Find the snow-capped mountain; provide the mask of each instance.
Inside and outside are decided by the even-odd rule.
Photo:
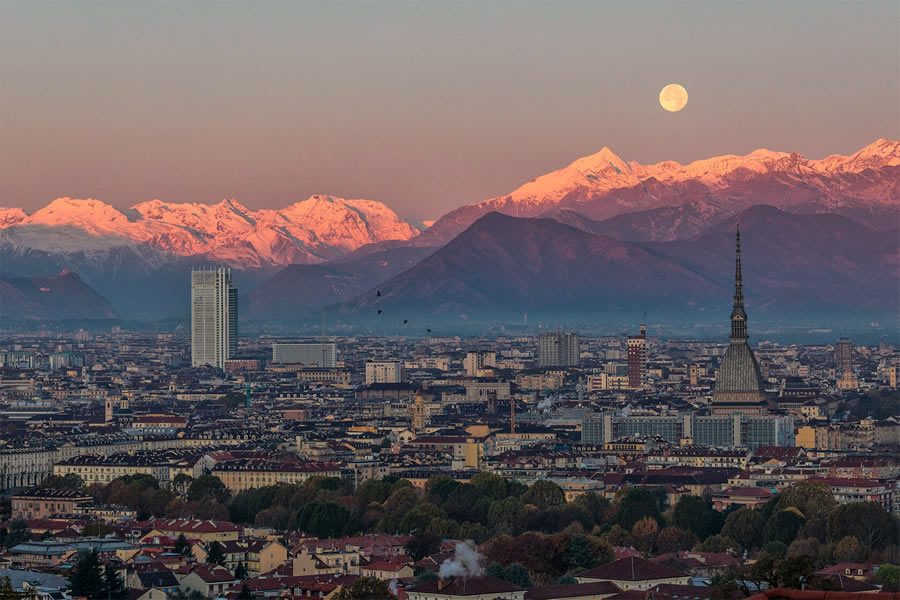
[[[702,225],[734,214],[754,204],[768,204],[796,213],[838,213],[877,228],[895,227],[900,210],[900,142],[880,139],[849,156],[833,155],[820,160],[811,160],[795,153],[777,152],[761,149],[746,155],[725,155],[696,161],[686,165],[671,161],[648,165],[623,160],[607,148],[526,183],[509,194],[459,208],[445,215],[418,237],[416,245],[440,246],[453,238],[482,216],[493,211],[520,217],[553,216],[561,211],[571,211],[596,220],[605,220],[625,214],[660,210],[691,204],[690,214]],[[695,234],[703,228],[685,228],[679,223],[679,230],[657,229],[637,237],[664,240]],[[670,215],[664,214],[655,220],[651,213],[645,220],[664,224]]]
[[[214,205],[194,203],[174,204],[155,200],[137,204],[124,211],[94,199],[59,198],[31,215],[17,208],[0,208],[0,228],[4,229],[3,244],[5,252],[31,249],[56,253],[102,253],[116,247],[142,245],[182,257],[201,257],[239,267],[259,267],[300,263],[316,263],[340,256],[366,244],[388,240],[407,240],[419,233],[381,202],[316,195],[279,210],[250,210],[231,198]]]

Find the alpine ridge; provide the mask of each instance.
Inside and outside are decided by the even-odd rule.
[[[279,210],[264,209],[252,211],[231,198],[214,205],[196,203],[175,204],[154,200],[137,204],[126,210],[121,210],[96,199],[59,198],[31,215],[17,208],[0,208],[0,228],[5,229],[5,246],[59,252],[87,252],[139,244],[181,257],[201,257],[244,268],[299,263],[316,263],[339,257],[363,245],[386,240],[404,240],[414,237],[418,232],[414,227],[401,221],[395,213],[380,202],[316,195]]]
[[[704,227],[756,204],[768,204],[793,213],[831,213],[840,214],[877,229],[894,226],[900,213],[900,142],[879,139],[849,156],[834,155],[818,160],[807,159],[798,154],[759,149],[746,155],[725,155],[697,161],[684,165],[670,160],[648,166],[623,160],[607,148],[524,184],[509,194],[458,208],[445,215],[419,236],[414,243],[423,246],[440,246],[452,239],[486,213],[495,212],[521,217],[555,217],[561,211],[569,211],[599,221],[633,213],[646,213],[635,226],[645,229],[637,232],[629,230],[630,225],[619,223],[606,228],[611,233],[628,228],[628,239],[665,240],[682,239],[699,233]],[[679,219],[671,229],[665,223],[670,216]],[[675,214],[674,208],[683,206],[682,215]]]

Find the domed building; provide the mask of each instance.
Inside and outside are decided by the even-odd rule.
[[[764,383],[758,362],[748,342],[747,320],[742,289],[740,234],[739,227],[736,233],[736,262],[734,303],[731,318],[731,329],[730,344],[720,364],[715,383],[711,412],[715,415],[725,415],[739,413],[746,415],[767,415],[767,399]]]

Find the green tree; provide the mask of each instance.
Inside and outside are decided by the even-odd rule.
[[[517,563],[512,563],[504,569],[502,580],[503,579],[522,588],[530,588],[534,586],[528,569],[522,565]]]
[[[214,499],[218,502],[223,503],[227,502],[230,496],[230,492],[218,477],[211,475],[201,475],[190,484],[187,494],[187,500],[190,502],[197,502],[208,499]]]
[[[418,561],[425,557],[436,553],[440,548],[441,538],[436,535],[424,532],[416,532],[405,545],[406,552],[414,561]]]
[[[779,541],[787,546],[796,538],[800,529],[807,520],[792,508],[787,510],[781,510],[773,514],[765,524],[763,531],[763,539],[767,542]]]
[[[252,600],[253,596],[247,584],[243,584],[240,592],[238,596],[237,595],[238,600]]]
[[[482,495],[495,500],[501,500],[507,497],[507,484],[505,479],[501,476],[493,473],[483,472],[479,472],[471,478],[470,483],[478,489]]]
[[[676,526],[670,526],[661,530],[656,539],[657,548],[660,553],[669,553],[684,550],[690,550],[697,542],[697,536],[690,530],[686,531]]]
[[[173,479],[170,486],[172,491],[177,495],[183,499],[186,500],[191,486],[194,480],[192,477],[184,473],[178,473]]]
[[[106,586],[97,551],[93,550],[89,552],[81,552],[70,577],[70,588],[73,595],[86,597],[92,600],[102,598],[106,592]]]
[[[243,563],[244,562],[239,562],[236,568],[235,567],[234,577],[239,580],[243,580],[248,577],[248,573],[247,569]]]
[[[533,505],[540,510],[546,510],[551,507],[560,505],[565,503],[565,495],[562,489],[556,483],[546,480],[538,480],[530,486],[528,490],[523,494],[522,499],[523,503]]]
[[[410,534],[425,530],[430,522],[434,519],[443,519],[446,515],[443,510],[432,504],[424,502],[419,504],[406,513],[400,521],[399,529],[401,533]]]
[[[778,559],[782,559],[786,557],[789,548],[782,541],[772,541],[765,544],[761,550],[761,551]]]
[[[653,491],[644,488],[629,487],[624,492],[619,504],[617,522],[627,531],[631,531],[636,523],[646,517],[650,517],[659,523],[663,523],[660,508],[660,499]]]
[[[722,528],[722,535],[730,538],[739,544],[741,548],[748,550],[759,544],[763,526],[763,518],[760,512],[748,507],[743,507],[728,516]]]
[[[588,569],[593,568],[596,564],[596,558],[593,547],[589,540],[584,536],[580,535],[574,535],[569,538],[565,553],[566,560],[570,568],[583,569]]]
[[[83,490],[85,486],[82,478],[74,472],[63,476],[57,475],[51,475],[44,479],[40,486],[45,487],[59,489],[66,489]]]
[[[174,552],[183,556],[189,556],[191,553],[191,549],[190,545],[187,541],[183,533],[180,533],[175,543],[173,548]]]
[[[691,531],[699,538],[704,538],[707,534],[707,514],[710,510],[702,497],[691,495],[683,495],[678,501],[673,509],[672,520],[672,524],[685,531]]]
[[[351,586],[342,588],[336,596],[336,600],[395,600],[396,597],[391,593],[388,583],[378,579],[365,577],[359,577]]]
[[[863,545],[872,549],[880,549],[897,541],[897,523],[896,518],[889,514],[880,504],[873,502],[855,502],[837,506],[828,517],[827,533],[830,540],[837,541],[849,536],[854,536]]]
[[[720,534],[716,534],[708,537],[706,540],[694,546],[694,550],[702,552],[724,552],[730,549],[738,549],[738,543],[729,537]]]
[[[826,518],[836,505],[835,500],[830,488],[826,484],[817,482],[802,481],[792,485],[779,494],[776,505],[777,510],[784,510],[791,507],[797,508],[806,519]]]
[[[221,545],[218,541],[213,541],[208,550],[206,562],[209,564],[224,565],[225,563],[225,558],[224,551]]]
[[[303,507],[297,514],[296,521],[297,528],[321,538],[337,537],[351,533],[355,528],[354,519],[347,509],[340,505],[330,502],[313,502]]]
[[[890,564],[883,564],[879,566],[875,576],[876,580],[883,585],[883,591],[894,592],[900,592],[900,567]]]
[[[21,519],[15,519],[10,522],[7,534],[3,541],[4,545],[9,549],[32,538],[26,522]]]
[[[107,594],[107,598],[114,598],[118,599],[127,596],[127,592],[125,588],[124,580],[117,568],[110,564],[107,564],[104,569],[104,584]]]
[[[569,585],[578,583],[577,579],[570,575],[566,574],[561,576],[555,580],[554,579],[553,585]]]

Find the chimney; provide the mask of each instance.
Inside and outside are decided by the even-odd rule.
[[[453,578],[445,577],[439,577],[437,581],[437,590],[439,591],[443,590],[446,586],[450,584]]]
[[[512,395],[510,398],[510,431],[511,435],[515,435],[515,399]]]

